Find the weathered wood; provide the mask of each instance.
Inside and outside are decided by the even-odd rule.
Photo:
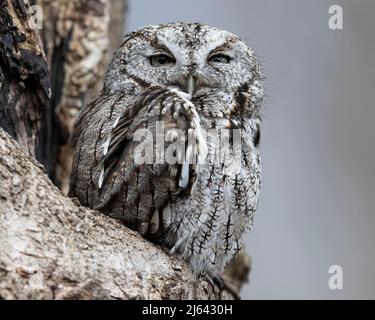
[[[4,129],[21,144],[26,153],[35,157],[43,163],[48,163],[48,155],[47,146],[49,138],[49,133],[45,117],[49,109],[49,98],[51,94],[47,64],[40,38],[36,30],[33,30],[27,15],[27,7],[22,0],[2,0],[0,6],[0,126]]]
[[[23,0],[2,0],[0,6],[0,126],[19,142],[29,154],[34,156],[42,163],[55,184],[67,194],[72,160],[72,153],[68,144],[74,121],[78,112],[102,87],[106,67],[110,60],[112,54],[121,41],[123,30],[126,1],[103,0],[38,0],[34,2],[42,8],[41,30],[33,28],[28,2]]]
[[[48,63],[50,67],[52,88],[51,110],[57,115],[58,121],[62,130],[55,135],[51,137],[52,153],[55,157],[54,168],[48,171],[52,179],[66,194],[68,190],[72,159],[72,152],[68,144],[75,118],[82,107],[95,95],[102,89],[106,67],[114,51],[121,42],[124,25],[124,13],[126,6],[126,1],[108,0],[36,0],[43,10],[43,27],[40,31],[47,51]]]

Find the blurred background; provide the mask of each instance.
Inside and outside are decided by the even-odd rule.
[[[256,0],[209,0],[171,1],[129,0],[125,28],[127,32],[147,25],[176,21],[200,22],[225,29],[238,35],[250,45],[262,60],[267,80],[267,95],[262,132],[261,149],[263,164],[263,184],[260,203],[253,230],[246,238],[246,247],[254,262],[249,282],[241,292],[245,299],[364,299],[375,298],[375,237],[374,233],[375,221],[375,108],[374,103],[375,85],[375,0],[346,1]],[[328,28],[329,6],[337,4],[343,7],[343,30],[332,30]],[[330,290],[328,285],[329,275],[328,270],[331,265],[340,265],[343,269],[343,290]]]

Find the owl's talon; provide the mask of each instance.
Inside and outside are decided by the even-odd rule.
[[[224,288],[224,283],[223,279],[219,276],[214,276],[212,279],[214,284],[222,291]]]
[[[229,292],[233,296],[235,300],[241,300],[241,298],[238,293],[236,289],[226,281],[223,277],[219,276],[213,276],[211,279],[210,283],[217,286],[216,287],[219,289],[219,296],[224,289],[225,291]]]

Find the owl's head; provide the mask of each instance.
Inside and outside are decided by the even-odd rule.
[[[184,23],[180,22],[146,27],[138,31],[133,32],[126,36],[123,43],[115,55],[107,74],[105,90],[112,91],[132,91],[146,86],[157,85],[169,87],[176,87],[181,90],[191,93],[193,97],[201,95],[213,95],[227,103],[232,99],[239,90],[250,91],[254,102],[263,98],[263,77],[260,65],[257,58],[251,49],[235,35],[226,31],[196,23]]]

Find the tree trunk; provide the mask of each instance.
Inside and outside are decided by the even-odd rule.
[[[52,167],[46,168],[55,184],[59,186],[66,195],[69,187],[69,180],[73,155],[68,143],[71,135],[75,118],[82,107],[95,95],[101,90],[103,83],[106,68],[113,53],[121,42],[124,26],[124,14],[127,1],[111,0],[104,1],[98,0],[37,0],[36,2],[43,10],[43,28],[41,32],[46,49],[51,75],[52,92],[50,122],[54,124],[53,128],[59,128],[51,135],[50,144],[50,152],[53,156]]]
[[[0,9],[0,126],[19,142],[27,154],[35,157],[43,163],[48,162],[47,144],[49,139],[48,130],[48,123],[44,117],[49,111],[49,99],[51,95],[48,68],[39,34],[33,30],[27,15],[27,8],[22,0],[1,0]]]

